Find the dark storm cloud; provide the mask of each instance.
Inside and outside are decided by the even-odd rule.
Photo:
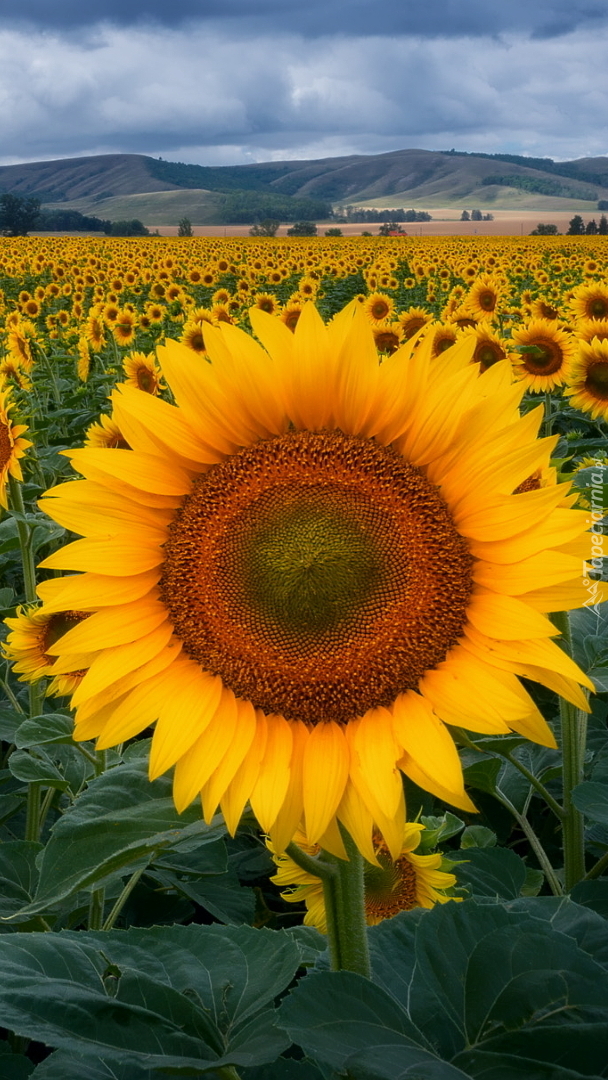
[[[569,33],[578,28],[597,28],[608,23],[608,8],[603,0],[509,0],[505,4],[492,0],[387,0],[381,5],[374,5],[368,0],[287,0],[171,0],[89,0],[86,4],[79,0],[20,0],[19,7],[0,15],[0,22],[28,21],[39,27],[71,29],[105,21],[126,25],[150,21],[173,27],[190,20],[207,22],[228,29],[237,23],[241,31],[264,33],[281,30],[311,36],[338,33],[353,36],[364,34],[408,34],[428,36],[495,35],[504,32],[521,32],[541,38]]]

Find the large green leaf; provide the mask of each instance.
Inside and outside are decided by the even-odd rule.
[[[608,878],[601,879],[583,881],[579,882],[572,890],[571,894],[572,900],[579,904],[590,908],[608,920]]]
[[[38,877],[36,859],[42,848],[41,844],[23,841],[9,841],[0,844],[0,916],[3,918],[14,915],[30,902],[35,890]]]
[[[284,1001],[279,1012],[279,1022],[311,1058],[341,1071],[354,1053],[385,1045],[399,1047],[403,1064],[437,1061],[429,1045],[410,1019],[406,1011],[381,987],[357,974],[342,971],[313,973],[301,981]]]
[[[467,888],[472,896],[484,896],[511,899],[519,896],[526,880],[526,865],[520,857],[508,848],[496,847],[469,847],[463,854],[457,868],[458,884]]]
[[[192,925],[101,933],[17,934],[0,940],[0,965],[4,973],[0,989],[0,1009],[4,1024],[17,1034],[42,1041],[61,1050],[121,1063],[132,1059],[147,1068],[176,1075],[211,1071],[218,1063],[251,1066],[274,1061],[287,1046],[287,1039],[275,1025],[271,1002],[290,983],[301,960],[297,946],[285,933],[244,927],[232,928]]]
[[[601,1076],[606,1074],[585,1073],[565,1068],[561,1065],[557,1066],[552,1062],[543,1063],[512,1054],[495,1053],[473,1050],[459,1056],[458,1061],[468,1076],[476,1080],[601,1080]]]
[[[59,713],[47,713],[26,719],[20,724],[15,733],[14,742],[19,749],[48,744],[72,743],[72,736],[74,728],[74,723],[72,717]]]
[[[181,815],[176,812],[171,796],[171,782],[166,776],[152,783],[148,782],[145,762],[137,761],[118,766],[90,781],[87,789],[54,825],[40,864],[40,879],[35,901],[24,910],[29,914],[41,912],[77,890],[93,885],[110,874],[122,869],[131,872],[138,863],[147,864],[156,854],[192,843],[199,846],[215,841],[224,830],[223,822],[209,828],[202,820],[199,807],[194,805]]]
[[[572,800],[582,813],[593,821],[608,825],[608,784],[592,781],[586,781],[575,787],[572,792]]]
[[[10,1048],[5,1043],[0,1045],[0,1080],[27,1080],[32,1074],[34,1067],[33,1063],[29,1059],[22,1055],[17,1053],[12,1053]]]
[[[346,1059],[344,1064],[349,1080],[469,1080],[468,1074],[454,1066],[431,1056],[427,1052],[404,1048],[401,1044],[377,1044]]]
[[[70,1052],[59,1050],[52,1054],[36,1067],[31,1080],[158,1080],[158,1073],[140,1064],[132,1058],[125,1062],[115,1061],[105,1061],[98,1057],[84,1056]]]

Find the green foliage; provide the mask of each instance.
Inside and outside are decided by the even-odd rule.
[[[111,236],[121,237],[138,236],[145,236],[149,235],[149,231],[138,218],[137,219],[121,220],[108,223],[110,227],[103,230]]]
[[[178,224],[178,236],[183,237],[193,237],[192,223],[188,217],[183,217]]]
[[[40,200],[34,197],[26,197],[7,193],[0,196],[0,233],[5,236],[13,237],[20,236],[27,236],[30,231],[36,227],[40,211]]]
[[[558,230],[556,225],[551,223],[539,223],[536,228],[537,229],[531,231],[530,235],[549,235],[553,236],[558,234]]]
[[[287,230],[287,234],[291,236],[317,236],[317,227],[312,220],[301,220],[296,222],[291,228]]]
[[[584,193],[571,185],[559,180],[553,180],[512,173],[504,175],[498,174],[484,177],[481,182],[483,186],[504,186],[539,194],[569,198],[580,198],[586,196],[592,200],[597,197],[596,192]]]
[[[251,236],[262,236],[271,237],[275,236],[280,224],[280,220],[276,218],[266,218],[257,224],[253,225],[249,231]]]
[[[577,214],[570,221],[567,235],[582,235],[584,232],[584,222],[581,216]]]

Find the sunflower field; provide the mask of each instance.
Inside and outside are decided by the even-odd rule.
[[[159,1080],[163,1077],[207,1077],[211,1080],[592,1080],[608,1076],[608,573],[604,559],[608,502],[608,251],[603,236],[504,238],[0,238],[0,740],[0,1080]]]

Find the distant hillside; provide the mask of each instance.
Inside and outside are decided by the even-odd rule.
[[[330,203],[405,206],[424,207],[478,205],[486,209],[520,206],[592,210],[599,199],[608,199],[608,157],[588,158],[567,162],[505,154],[492,155],[410,149],[375,155],[361,155],[313,160],[269,162],[252,165],[213,167],[186,164],[134,154],[112,154],[0,167],[0,191],[36,196],[46,205],[61,203],[104,218],[114,217],[116,207],[141,202],[141,217],[149,224],[163,224],[168,212],[174,220],[186,213],[195,224],[244,222],[268,215],[287,221],[303,217],[326,218]],[[304,203],[291,200],[314,200]]]

